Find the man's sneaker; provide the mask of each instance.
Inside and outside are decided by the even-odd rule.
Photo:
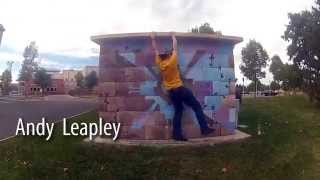
[[[201,134],[204,135],[208,135],[214,132],[215,130],[211,128],[207,127],[209,128],[207,128],[203,130],[201,130]]]
[[[176,136],[178,137],[173,137],[174,140],[179,141],[188,141],[188,139],[183,136]]]

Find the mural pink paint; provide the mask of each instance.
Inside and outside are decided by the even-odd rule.
[[[100,115],[105,121],[116,121],[122,123],[122,128],[120,134],[120,138],[139,139],[167,139],[171,137],[171,122],[174,112],[172,104],[161,86],[160,76],[159,71],[154,62],[154,55],[151,49],[151,41],[147,33],[105,35],[92,37],[92,40],[96,42],[100,45],[100,53],[99,64],[100,80],[99,89],[100,103],[99,107]],[[237,116],[235,96],[235,80],[234,67],[233,48],[235,44],[242,41],[242,38],[227,36],[205,35],[201,35],[189,33],[177,33],[178,44],[179,66],[184,81],[184,85],[191,89],[201,104],[208,119],[213,119],[209,124],[217,130],[214,136],[225,135],[234,133],[237,121]],[[187,106],[182,120],[185,136],[191,138],[201,136],[194,113]],[[171,49],[171,39],[169,33],[158,33],[158,41],[161,50]]]

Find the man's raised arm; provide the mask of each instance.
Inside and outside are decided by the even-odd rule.
[[[173,45],[172,43],[173,51],[175,51],[177,53],[178,48],[176,36],[175,38],[175,32],[171,32],[172,41]]]
[[[155,32],[151,32],[153,33],[150,33],[150,35],[152,42],[152,46],[154,51],[157,57],[159,55],[159,51],[157,47],[157,45],[155,39]]]

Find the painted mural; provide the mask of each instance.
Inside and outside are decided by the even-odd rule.
[[[162,86],[159,71],[155,63],[155,56],[152,50],[150,37],[131,37],[125,38],[110,38],[106,39],[100,44],[99,75],[100,116],[106,121],[116,121],[122,123],[122,128],[120,134],[120,138],[143,139],[167,139],[171,137],[171,122],[173,118],[174,112],[173,106],[167,96],[166,92]],[[210,126],[216,129],[214,136],[233,134],[236,127],[237,119],[237,112],[235,96],[235,80],[233,51],[234,43],[204,38],[181,37],[177,36],[178,46],[179,68],[184,81],[184,85],[191,89],[201,104],[207,117]],[[189,138],[202,137],[194,114],[190,108],[186,106],[182,121],[184,135]],[[172,43],[170,36],[156,38],[160,51],[171,49]]]

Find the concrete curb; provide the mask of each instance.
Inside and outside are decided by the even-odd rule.
[[[188,139],[190,140],[183,142],[177,141],[171,140],[173,139],[167,140],[129,140],[121,139],[114,141],[111,139],[107,138],[97,137],[91,141],[90,142],[89,138],[85,138],[83,141],[87,143],[92,143],[103,144],[114,145],[135,146],[147,146],[156,147],[177,146],[197,146],[210,145],[210,146],[218,144],[237,142],[248,138],[252,136],[239,130],[236,130],[235,134],[231,135],[223,136],[210,137],[196,138]]]
[[[3,139],[0,139],[0,142],[2,142],[10,139],[16,137],[16,135],[12,135],[14,136],[10,136]]]

